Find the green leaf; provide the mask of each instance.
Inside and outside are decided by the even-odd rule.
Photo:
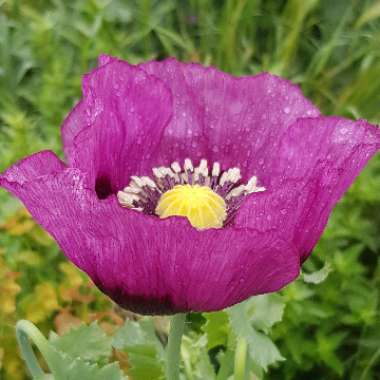
[[[227,313],[223,311],[218,312],[210,313],[204,313],[202,314],[206,321],[205,325],[203,325],[202,329],[207,335],[207,348],[211,349],[220,345],[226,345],[228,337],[229,327],[229,321]]]
[[[247,305],[248,311],[248,315],[251,316],[251,321],[254,327],[265,332],[269,331],[270,328],[276,323],[282,320],[285,304],[283,299],[280,295],[276,294],[268,294],[270,295],[265,295],[253,297],[249,301]]]
[[[49,340],[53,347],[73,358],[80,358],[88,361],[95,362],[110,356],[112,351],[112,339],[106,335],[104,331],[95,322],[90,325],[82,325],[76,328],[71,329],[69,332],[62,336],[61,337],[51,332]]]
[[[268,366],[272,365],[284,359],[276,346],[268,336],[258,331],[259,326],[263,330],[268,328],[280,320],[282,316],[282,309],[275,303],[279,301],[277,299],[272,305],[270,301],[257,301],[256,296],[247,301],[239,304],[227,310],[230,320],[232,329],[237,336],[241,336],[247,339],[251,360],[265,371],[267,370]],[[278,311],[276,315],[267,323],[264,322],[265,316],[269,317],[268,311],[272,308]],[[257,302],[262,303],[265,310],[258,311],[258,307]],[[255,319],[252,314],[255,310],[258,314]],[[259,297],[270,297],[274,295],[267,295]]]
[[[315,284],[319,284],[326,280],[329,274],[332,270],[331,264],[327,263],[319,270],[309,274],[305,273],[303,273],[303,280],[307,283]]]
[[[344,369],[344,367],[336,352],[341,343],[347,335],[346,333],[334,333],[326,334],[322,331],[318,331],[316,335],[318,352],[323,362],[336,372],[340,376],[342,376]]]
[[[215,373],[210,361],[207,348],[207,340],[205,335],[199,336],[192,334],[191,336],[187,336],[187,335],[183,337],[181,351],[185,374],[188,379],[199,380],[215,380]]]
[[[95,364],[90,364],[80,358],[75,359],[65,353],[60,351],[53,347],[51,347],[49,356],[45,358],[55,380],[105,380],[103,379],[112,380],[126,380],[117,363],[109,364],[103,367],[100,367]]]
[[[126,321],[125,325],[119,329],[114,338],[113,345],[116,349],[124,351],[128,353],[128,362],[130,366],[128,373],[134,380],[155,380],[164,378],[164,351],[162,346],[156,335],[152,321],[149,319],[144,319],[139,322],[131,321]]]

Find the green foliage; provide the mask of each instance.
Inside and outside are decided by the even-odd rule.
[[[213,367],[210,361],[208,353],[208,346],[206,336],[202,335],[201,336],[193,334],[189,336],[185,336],[183,340],[182,345],[181,351],[183,363],[183,371],[188,379],[195,380],[213,380],[215,377],[215,372]]]
[[[245,338],[248,342],[249,352],[252,361],[265,371],[267,371],[269,365],[272,365],[280,361],[284,360],[278,349],[271,339],[264,333],[268,333],[273,325],[282,319],[284,304],[281,297],[276,294],[268,295],[254,297],[243,303],[236,305],[228,310],[232,329],[237,336]]]
[[[50,342],[53,347],[60,351],[64,352],[74,358],[80,358],[89,361],[96,362],[96,361],[110,357],[112,349],[112,341],[96,323],[94,323],[88,326],[84,325],[72,329],[63,336],[59,336],[53,333],[50,334]]]
[[[234,74],[252,74],[265,70],[284,76],[300,84],[303,90],[324,112],[380,122],[380,7],[376,0],[224,0],[141,0],[88,0],[84,1],[38,0],[34,1],[0,0],[0,171],[21,157],[41,149],[51,149],[61,152],[58,126],[80,96],[80,76],[95,66],[98,53],[115,54],[132,62],[174,55],[180,59],[212,64]],[[360,176],[348,194],[335,210],[324,235],[304,269],[303,277],[277,295],[258,297],[225,311],[194,316],[187,330],[182,349],[184,379],[232,379],[236,340],[243,336],[248,342],[250,374],[267,379],[377,380],[380,372],[380,255],[380,196],[380,158],[376,157]],[[20,204],[0,190],[0,378],[7,380],[24,380],[26,375],[16,347],[13,327],[17,319],[27,318],[35,322],[46,334],[53,329],[59,334],[52,336],[51,344],[56,346],[56,371],[70,370],[71,379],[121,379],[119,367],[97,367],[117,359],[124,373],[135,379],[163,379],[163,351],[167,330],[153,325],[147,319],[126,322],[121,328],[124,316],[77,270],[64,259],[55,243],[20,208]],[[113,336],[108,339],[103,331]],[[260,367],[269,369],[265,374]],[[80,326],[82,321],[90,326]]]
[[[319,284],[326,280],[332,269],[330,264],[326,263],[321,269],[312,273],[306,274],[308,273],[303,273],[303,280],[307,283],[315,284]]]
[[[156,336],[154,327],[150,319],[144,319],[139,322],[127,321],[123,327],[116,334],[112,345],[119,350],[125,350],[128,354],[128,362],[130,366],[128,372],[134,380],[156,380],[164,378],[164,367],[163,369],[164,357],[163,348],[160,342]]]
[[[228,328],[229,328],[228,323],[228,316],[226,312],[222,311],[221,312],[207,313],[203,314],[207,322],[203,325],[202,330],[207,336],[207,347],[210,349],[223,345],[225,346],[227,344]]]
[[[90,364],[83,359],[70,356],[64,352],[50,346],[50,355],[47,359],[49,367],[54,379],[59,380],[102,380],[106,379],[113,380],[126,380],[117,364],[116,363],[110,364],[100,367],[94,364]],[[75,344],[74,340],[72,343]]]

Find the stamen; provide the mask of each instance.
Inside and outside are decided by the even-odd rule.
[[[240,169],[238,168],[231,168],[233,169],[229,169],[229,178],[230,182],[235,183],[237,183],[241,178]]]
[[[143,186],[143,182],[141,178],[136,176],[131,176],[131,178],[134,183],[138,188],[142,188]]]
[[[265,187],[257,187],[257,177],[255,176],[253,176],[248,182],[246,186],[246,189],[248,194],[250,193],[257,192],[261,192],[266,190]]]
[[[184,183],[187,183],[192,184],[193,182],[193,177],[192,175],[194,168],[191,160],[187,158],[184,162],[184,172],[182,176]]]
[[[208,175],[208,169],[207,160],[203,159],[200,162],[200,164],[198,168],[200,170],[198,170],[201,175],[205,177],[209,176]]]
[[[184,167],[185,171],[193,171],[193,165],[191,160],[187,158],[188,159],[185,159],[184,163]]]
[[[207,177],[208,179],[208,171],[207,160],[203,159],[200,161],[200,165],[194,170],[194,182],[202,185],[205,184],[206,180]]]
[[[221,186],[223,186],[226,182],[228,179],[228,172],[223,172],[223,173],[220,179],[219,184]]]
[[[175,174],[175,178],[177,183],[180,182],[180,177],[179,173],[180,174],[182,170],[181,171],[181,167],[178,162],[173,162],[171,165],[171,167]]]
[[[258,180],[256,176],[251,177],[246,184],[240,183],[242,176],[239,168],[235,167],[222,171],[219,162],[213,162],[211,173],[206,159],[201,160],[195,168],[191,159],[186,157],[182,168],[178,161],[172,162],[169,167],[156,167],[152,169],[153,176],[132,176],[129,185],[117,193],[117,197],[121,206],[153,215],[159,216],[163,218],[174,215],[186,216],[194,227],[201,229],[226,226],[233,220],[244,199],[248,194],[265,191],[265,187],[258,186]]]
[[[122,206],[129,207],[134,207],[134,201],[138,201],[140,198],[136,195],[132,194],[128,194],[124,192],[120,191],[119,191],[117,195],[119,202]]]
[[[123,192],[128,193],[137,194],[143,189],[136,187],[130,186],[123,188]]]
[[[144,182],[144,184],[152,188],[157,188],[156,183],[148,177],[146,176],[142,176],[144,177],[141,177]]]
[[[171,165],[171,167],[175,173],[179,174],[181,171],[181,167],[178,162],[173,162]]]
[[[218,178],[220,174],[220,164],[217,162],[216,161],[213,165],[212,172],[212,176],[210,182],[210,187],[214,190],[218,182]]]
[[[214,177],[218,177],[220,174],[220,164],[217,162],[216,161],[213,165],[212,172],[212,176]]]
[[[163,177],[163,176],[161,172],[161,168],[159,167],[157,168],[153,168],[152,171],[155,177],[159,179],[159,178]]]
[[[241,185],[239,186],[234,188],[227,194],[226,199],[228,199],[242,195],[246,190],[246,186],[245,185]]]

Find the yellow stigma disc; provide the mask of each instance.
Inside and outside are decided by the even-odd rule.
[[[163,194],[158,203],[156,210],[156,214],[162,218],[166,218],[172,216],[182,216],[187,217],[193,227],[199,229],[218,228],[222,227],[227,215],[226,210],[226,204],[223,198],[210,189],[208,186],[192,185],[178,185]]]

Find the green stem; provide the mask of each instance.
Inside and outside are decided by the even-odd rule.
[[[30,340],[31,339],[45,357],[49,355],[49,349],[47,340],[45,338],[35,325],[28,321],[24,320],[19,320],[16,325],[16,335],[18,343],[20,347],[22,357],[26,363],[28,369],[31,375],[35,379],[41,379],[45,377],[44,371],[42,370],[33,350]]]
[[[179,380],[179,375],[180,353],[182,336],[184,331],[184,326],[186,318],[186,314],[178,314],[172,317],[169,336],[168,343],[166,350],[166,380]]]
[[[244,380],[246,376],[246,370],[247,348],[247,342],[245,338],[243,337],[239,337],[238,340],[236,349],[235,353],[234,370],[234,380]]]

